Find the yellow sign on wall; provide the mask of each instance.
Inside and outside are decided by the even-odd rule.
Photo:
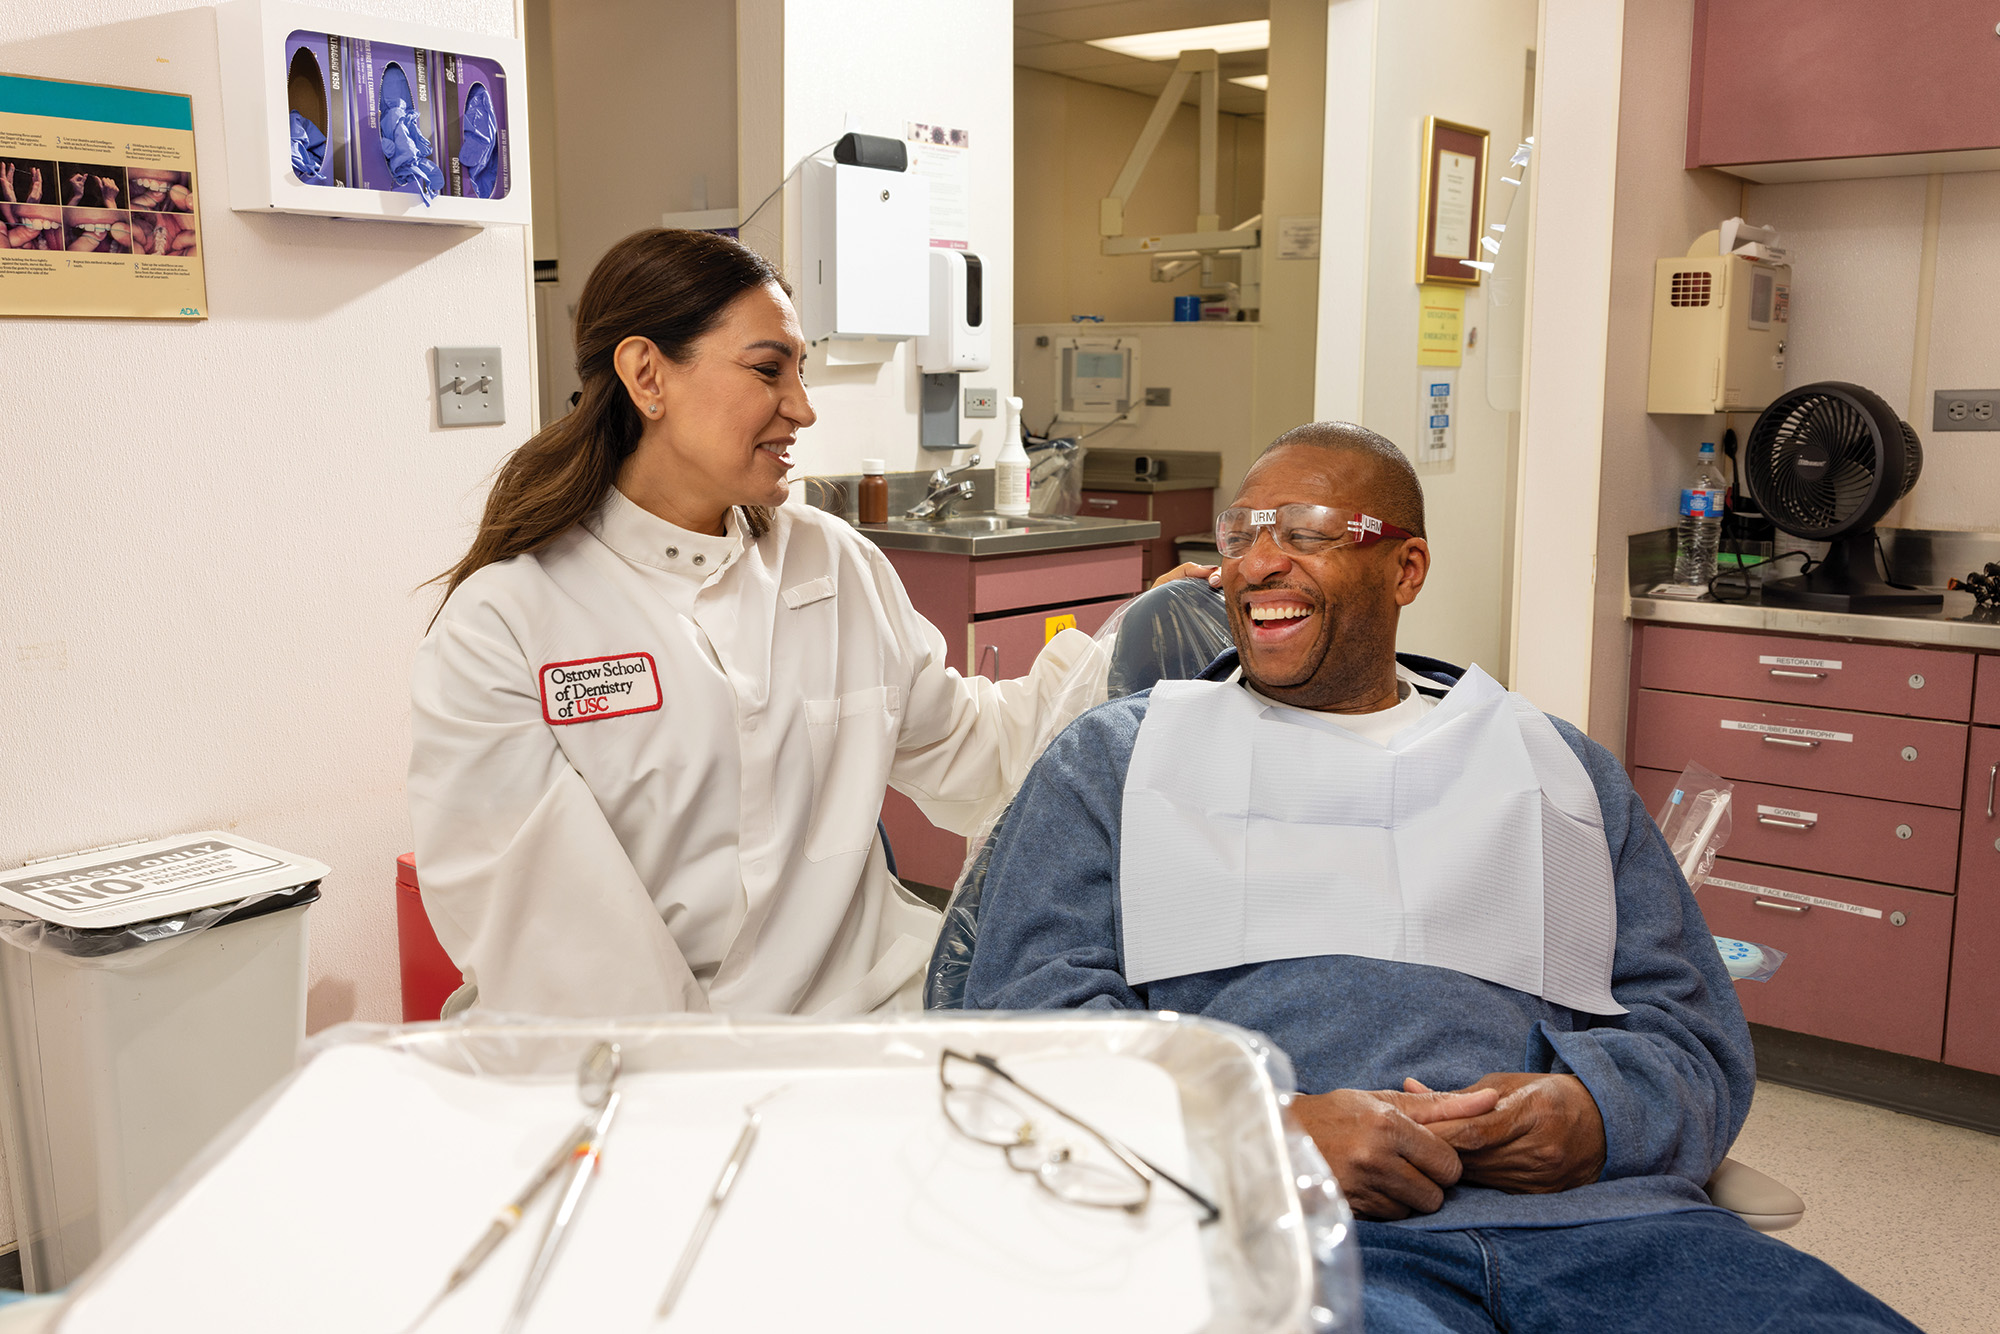
[[[1420,308],[1418,366],[1459,367],[1462,363],[1465,288],[1425,284],[1419,287]]]
[[[1073,613],[1045,618],[1045,644],[1051,640],[1064,629],[1076,629],[1076,618]]]

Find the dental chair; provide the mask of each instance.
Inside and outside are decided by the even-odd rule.
[[[1149,688],[1159,680],[1193,679],[1232,644],[1224,599],[1202,579],[1183,578],[1141,594],[1124,608],[1116,621],[1108,680],[1108,696],[1117,698]],[[949,899],[926,979],[925,1009],[963,1010],[966,981],[976,949],[981,896],[994,844],[1007,819],[1004,810],[959,878]],[[1713,1203],[1736,1214],[1753,1229],[1772,1233],[1795,1225],[1803,1215],[1805,1202],[1782,1183],[1732,1158],[1725,1158],[1705,1187]],[[1398,663],[1443,693],[1460,678],[1462,669],[1434,659],[1398,652]]]

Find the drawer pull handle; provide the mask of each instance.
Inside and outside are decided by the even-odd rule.
[[[1118,502],[1114,500],[1095,498],[1090,498],[1087,503],[1093,506],[1104,508],[1115,508]]]
[[[1807,749],[1817,748],[1821,743],[1815,739],[1798,739],[1764,734],[1761,739],[1765,744],[1776,744],[1787,747]]]
[[[1773,668],[1769,670],[1771,676],[1780,678],[1810,680],[1825,679],[1826,673],[1818,672],[1801,671]]]
[[[1796,914],[1803,914],[1809,910],[1810,905],[1795,904],[1773,901],[1759,898],[1754,900],[1754,906],[1779,910]]]
[[[1798,830],[1809,830],[1815,827],[1816,822],[1809,822],[1787,819],[1760,814],[1757,821],[1763,825]]]
[[[2000,762],[1995,762],[1989,774],[1989,788],[1987,802],[1986,816],[1990,821],[1995,815],[1995,791],[1996,781],[2000,781]]]

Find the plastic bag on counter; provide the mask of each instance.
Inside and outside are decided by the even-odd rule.
[[[1733,786],[1698,763],[1688,764],[1668,800],[1654,818],[1691,889],[1698,890],[1712,869],[1715,858],[1728,839],[1733,824],[1730,809]]]
[[[1762,982],[1770,979],[1788,956],[1787,952],[1768,946],[1715,935],[1714,940],[1732,979],[1736,980]]]
[[[1086,452],[1076,437],[1045,439],[1028,434],[1023,441],[1030,460],[1031,478],[1030,512],[1035,515],[1067,517],[1077,514],[1081,506],[1083,463]]]

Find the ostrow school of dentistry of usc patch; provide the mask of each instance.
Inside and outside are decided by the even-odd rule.
[[[650,653],[641,652],[544,664],[538,672],[543,719],[551,725],[566,725],[658,710],[663,703],[656,662]]]

